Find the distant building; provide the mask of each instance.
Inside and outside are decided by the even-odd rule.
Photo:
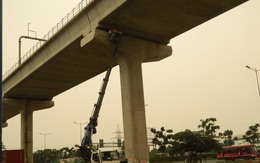
[[[243,135],[237,135],[236,138],[237,136],[237,140],[234,141],[234,145],[241,145],[250,144],[250,143],[246,141],[243,137]]]

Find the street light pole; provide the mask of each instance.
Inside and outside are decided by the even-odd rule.
[[[37,38],[26,36],[20,36],[18,42],[19,45],[18,50],[18,64],[20,67],[21,63],[21,40],[22,38],[35,40],[42,41],[48,41],[43,39]]]
[[[247,65],[246,64],[246,68],[250,69],[254,71],[255,71],[257,83],[259,96],[260,98],[260,89],[259,84],[258,73],[256,72],[260,71],[259,69],[254,68],[254,69]]]
[[[44,149],[46,149],[46,136],[52,134],[50,133],[39,133],[39,134],[44,136]]]
[[[82,136],[82,125],[88,123],[86,122],[74,122],[72,123],[77,124],[81,127],[79,128],[80,130],[80,141],[79,141],[81,144]]]

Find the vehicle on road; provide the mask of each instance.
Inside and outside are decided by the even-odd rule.
[[[111,151],[99,151],[91,152],[91,157],[90,162],[93,163],[120,163],[119,154],[118,152],[114,150],[109,150]],[[85,163],[85,162],[84,158],[80,157],[76,157],[72,158],[62,159],[61,158],[60,163]]]
[[[99,151],[95,152],[92,152],[92,160],[90,160],[96,163],[120,163],[119,155],[117,154],[120,154],[116,151]]]
[[[237,159],[244,159],[248,160],[251,159],[253,160],[258,157],[258,153],[256,148],[255,145],[249,144],[248,145],[230,146],[223,147],[221,152],[218,153],[217,158],[217,159],[222,160],[233,160],[233,161]]]

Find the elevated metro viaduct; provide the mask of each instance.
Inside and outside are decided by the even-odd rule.
[[[21,114],[21,148],[25,150],[25,163],[33,163],[33,112],[40,109],[49,108],[54,106],[53,98],[63,92],[87,80],[92,78],[106,70],[115,47],[107,41],[107,31],[110,29],[116,29],[123,32],[122,40],[118,49],[118,54],[117,63],[120,68],[120,77],[121,83],[123,118],[126,156],[129,163],[136,162],[149,162],[146,128],[142,74],[142,63],[147,62],[158,61],[172,55],[172,48],[167,45],[171,39],[227,11],[247,1],[248,0],[227,0],[223,1],[217,0],[108,0],[83,0],[77,8],[78,12],[72,11],[73,17],[65,23],[63,19],[54,30],[50,31],[46,36],[47,42],[41,44],[34,54],[25,60],[11,73],[4,77],[3,83],[3,124],[7,125],[7,120],[18,114]]]

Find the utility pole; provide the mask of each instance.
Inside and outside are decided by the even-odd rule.
[[[44,136],[44,149],[46,149],[46,136],[52,134],[50,133],[39,133],[39,134]]]
[[[246,68],[250,69],[254,71],[256,75],[257,84],[258,88],[258,93],[260,98],[260,93],[259,82],[258,75],[258,71],[260,71],[260,70],[255,68],[251,68],[250,66],[246,65]]]
[[[82,125],[88,123],[86,122],[73,122],[74,124],[78,124],[80,127],[80,141],[79,141],[81,145],[82,137]]]

